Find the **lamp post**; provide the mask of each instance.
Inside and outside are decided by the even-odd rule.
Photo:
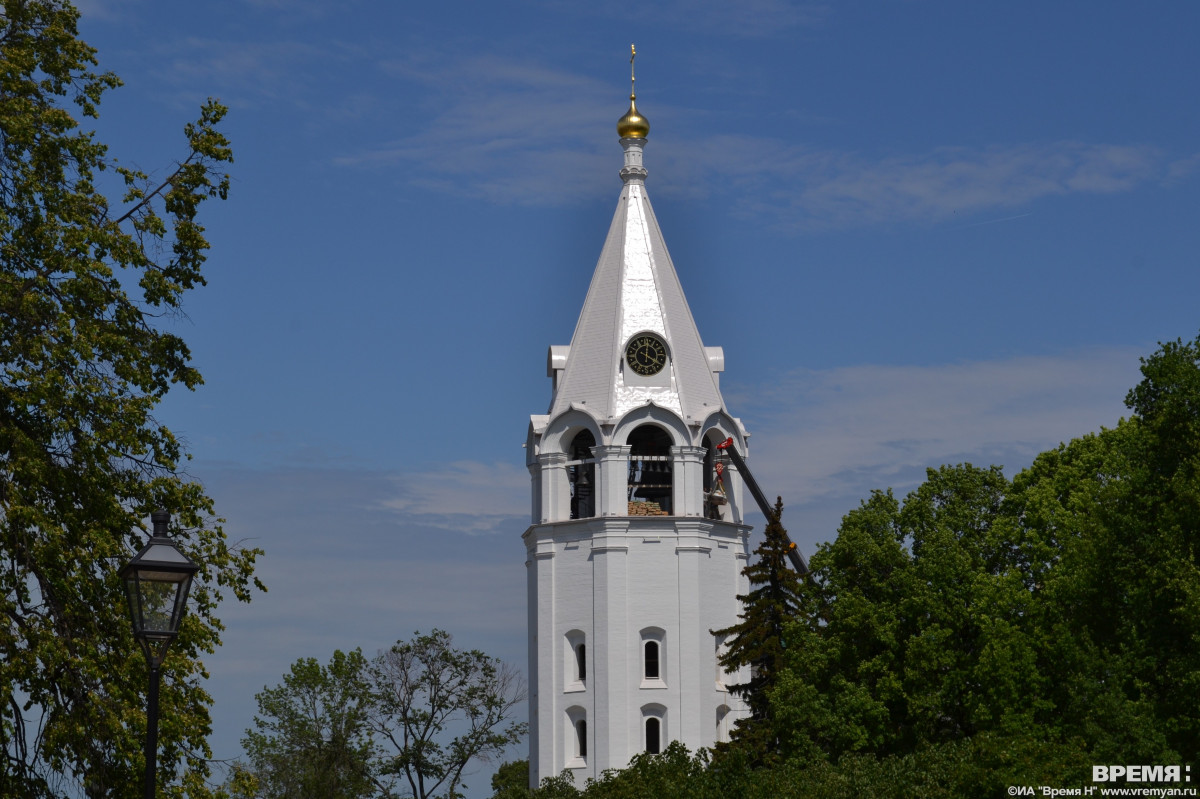
[[[144,781],[144,799],[153,799],[155,792],[160,669],[169,645],[177,635],[194,575],[199,567],[187,557],[168,536],[170,513],[163,510],[152,512],[153,534],[150,540],[119,573],[124,584],[135,635],[141,645],[149,666],[150,680],[147,702],[147,736],[145,746],[146,767]]]

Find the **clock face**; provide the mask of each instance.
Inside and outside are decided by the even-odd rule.
[[[636,336],[628,343],[625,354],[626,361],[634,372],[643,376],[651,376],[656,374],[664,368],[667,354],[665,344],[655,336],[643,334]]]

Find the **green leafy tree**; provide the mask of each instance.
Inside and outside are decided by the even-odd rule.
[[[759,768],[751,766],[743,750],[731,750],[710,762],[706,749],[690,754],[680,742],[674,742],[660,755],[638,755],[626,769],[609,771],[588,783],[582,791],[564,792],[562,785],[544,785],[532,794],[532,799],[557,799],[576,796],[585,799],[788,799],[909,799],[914,796],[942,799],[1007,795],[1007,787],[1014,784],[1078,786],[1090,780],[1092,759],[1078,752],[1050,746],[1050,759],[1059,765],[1046,769],[1047,753],[1045,743],[982,733],[972,738],[930,745],[910,754],[879,757],[869,754],[847,754],[835,762],[824,760],[808,763],[790,760]]]
[[[779,747],[771,721],[772,709],[768,696],[782,669],[786,642],[785,629],[800,607],[801,580],[787,558],[792,545],[780,520],[783,509],[782,500],[778,499],[764,532],[764,541],[755,549],[755,560],[743,570],[751,587],[749,594],[736,597],[743,604],[739,623],[711,633],[718,636],[726,636],[726,647],[719,660],[721,666],[731,673],[748,666],[750,670],[749,681],[728,686],[730,690],[744,698],[751,712],[749,717],[738,720],[731,736],[734,743],[753,752],[756,761],[770,761]]]
[[[450,634],[437,630],[396,644],[367,663],[357,649],[347,655],[337,651],[327,667],[310,658],[295,662],[281,685],[257,694],[259,713],[243,741],[249,763],[234,768],[226,787],[236,797],[263,799],[305,799],[309,797],[410,797],[424,799],[461,797],[468,766],[500,755],[524,735],[528,725],[512,720],[516,708],[526,698],[520,672],[478,650],[456,650]],[[499,793],[514,797],[528,794],[526,761],[501,767]]]
[[[682,743],[673,740],[660,754],[654,755],[643,752],[635,755],[626,769],[607,771],[594,780],[590,780],[581,795],[595,799],[633,799],[637,797],[655,797],[661,799],[692,799],[707,792],[704,785],[704,771],[708,764],[707,751],[692,755]]]
[[[837,539],[813,555],[813,581],[806,589],[804,609],[788,632],[795,644],[787,653],[787,667],[773,693],[777,724],[787,752],[808,762],[858,751],[886,755],[910,753],[925,745],[970,737],[980,731],[1023,732],[1036,716],[1044,682],[1028,620],[1030,593],[1013,540],[1016,527],[1004,510],[1009,484],[999,468],[981,469],[968,465],[929,470],[926,482],[908,496],[901,507],[890,493],[877,492],[844,518]]]
[[[493,799],[527,799],[530,793],[529,788],[529,760],[518,760],[501,764],[491,778],[491,785],[493,792]]]
[[[899,504],[890,492],[877,492],[844,518],[835,542],[820,547],[810,560],[812,580],[803,595],[801,612],[788,631],[794,645],[780,678],[773,704],[783,744],[789,755],[810,762],[843,752],[883,750],[894,738],[907,737],[906,728],[896,717],[904,715],[902,644],[908,634],[903,600],[911,583],[911,561],[898,526]]]
[[[173,384],[193,388],[202,382],[183,340],[161,326],[159,318],[177,313],[186,292],[204,282],[201,271],[208,245],[197,216],[203,201],[227,195],[228,179],[219,169],[231,159],[229,144],[216,127],[226,109],[211,100],[184,130],[183,159],[156,179],[118,164],[79,120],[97,116],[101,95],[121,83],[114,74],[96,71],[95,51],[77,37],[77,11],[63,0],[4,0],[0,24],[0,618],[0,795],[34,797],[78,791],[89,797],[126,795],[142,770],[146,668],[124,611],[117,571],[145,542],[144,518],[156,507],[171,509],[179,525],[176,540],[201,567],[188,616],[162,670],[159,782],[198,796],[206,793],[210,697],[200,685],[205,673],[199,657],[218,645],[221,625],[214,612],[224,590],[248,600],[256,551],[229,547],[202,487],[179,476],[181,449],[175,437],[152,417],[155,406]],[[108,198],[97,187],[106,169],[126,186],[122,197]]]
[[[506,795],[503,799],[523,799],[526,795],[536,799],[575,799],[580,796],[580,791],[575,785],[574,776],[570,770],[564,769],[558,776],[544,778],[538,788],[532,791],[527,791],[525,795],[516,792]]]
[[[253,727],[242,741],[250,766],[235,778],[235,795],[268,799],[305,799],[309,797],[328,799],[355,799],[372,795],[379,786],[372,774],[374,749],[368,722],[369,694],[365,660],[359,650],[346,653],[337,650],[325,667],[312,658],[297,660],[279,685],[256,694],[258,708]]]
[[[525,685],[518,670],[480,651],[455,649],[450,633],[436,629],[427,635],[416,634],[414,640],[398,643],[371,661],[372,719],[381,747],[388,751],[382,756],[380,772],[400,778],[415,799],[461,796],[467,766],[474,761],[487,762],[523,738],[528,724],[512,720],[517,707],[525,698]]]
[[[1042,602],[1038,607],[1052,676],[1050,693],[1063,724],[1077,728],[1101,762],[1116,757],[1155,763],[1196,756],[1200,731],[1200,709],[1195,700],[1200,679],[1200,338],[1191,342],[1168,342],[1142,363],[1143,380],[1125,398],[1134,415],[1112,429],[1078,439],[1042,455],[1015,482],[1020,492],[1020,513],[1028,526],[1043,530],[1052,565],[1038,574]]]
[[[775,724],[786,754],[812,765],[860,755],[884,758],[937,758],[957,741],[970,741],[975,759],[1000,764],[1014,780],[1031,781],[1026,775],[1068,775],[1083,762],[1176,762],[1196,755],[1200,729],[1200,554],[1200,345],[1197,341],[1167,343],[1142,363],[1143,381],[1127,395],[1132,418],[1043,453],[1009,484],[997,468],[941,467],[902,503],[879,491],[844,519],[838,537],[812,557],[814,579],[802,593],[802,608],[789,632],[785,668],[771,696]]]

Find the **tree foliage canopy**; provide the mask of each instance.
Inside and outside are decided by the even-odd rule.
[[[521,739],[528,725],[512,720],[516,708],[525,698],[524,685],[518,671],[480,651],[455,649],[450,633],[437,629],[408,641],[400,641],[367,663],[357,651],[347,656],[338,651],[327,668],[308,658],[295,663],[281,686],[257,694],[259,713],[244,742],[250,763],[231,780],[235,795],[268,799],[299,799],[303,797],[413,797],[420,799],[461,797],[469,764],[487,762]]]
[[[412,641],[398,643],[375,659],[371,667],[375,729],[389,751],[383,771],[401,778],[416,799],[429,799],[441,792],[450,799],[460,794],[467,765],[476,760],[486,763],[523,738],[528,724],[512,720],[516,708],[526,697],[523,679],[517,670],[478,650],[457,650],[449,633],[436,629],[426,636],[418,633]]]
[[[335,651],[327,667],[310,658],[295,661],[279,686],[265,689],[256,696],[258,712],[242,744],[253,767],[246,773],[234,775],[235,793],[272,799],[302,799],[307,796],[328,799],[354,799],[372,794],[373,784],[369,766],[374,747],[370,736],[367,695],[370,688],[365,678],[366,661],[358,649],[348,653]]]
[[[1033,651],[1024,614],[1027,590],[1016,569],[1011,523],[999,513],[1010,484],[998,468],[982,469],[964,465],[929,470],[926,482],[908,496],[902,507],[889,493],[877,492],[845,518],[836,541],[821,548],[811,561],[815,580],[806,597],[806,612],[788,628],[795,645],[789,649],[787,669],[773,696],[781,737],[789,754],[809,759],[860,751],[882,755],[910,753],[923,744],[962,739],[985,729],[1019,727],[1027,720],[1029,698],[1039,695]]]
[[[771,699],[778,731],[788,755],[809,763],[854,753],[908,755],[931,745],[987,735],[1010,741],[1040,742],[1047,752],[1086,752],[1097,762],[1173,762],[1196,755],[1200,731],[1200,527],[1200,343],[1170,342],[1142,362],[1143,381],[1127,395],[1131,418],[1043,453],[1010,483],[996,467],[984,470],[967,465],[930,470],[926,481],[900,504],[888,493],[876,493],[844,518],[838,537],[813,556],[814,584],[806,587],[804,610],[789,628],[787,667]]]
[[[0,795],[41,796],[80,784],[86,796],[122,796],[143,766],[145,666],[126,617],[116,572],[144,543],[143,519],[156,507],[168,508],[181,526],[176,539],[201,568],[189,614],[164,666],[159,765],[161,782],[203,796],[210,699],[199,683],[205,675],[198,657],[219,644],[220,623],[214,612],[223,590],[248,600],[256,551],[230,548],[201,487],[179,476],[180,444],[153,416],[155,406],[173,384],[193,388],[202,382],[183,340],[161,326],[160,317],[178,312],[185,292],[204,283],[201,271],[208,245],[197,215],[204,200],[226,197],[229,179],[219,168],[232,159],[229,144],[216,127],[226,109],[211,100],[184,130],[183,159],[157,178],[120,165],[79,119],[97,116],[101,95],[121,83],[114,74],[97,71],[94,51],[77,34],[78,11],[62,0],[5,0],[0,18],[0,617]],[[125,186],[123,195],[111,199],[99,189],[105,172]]]

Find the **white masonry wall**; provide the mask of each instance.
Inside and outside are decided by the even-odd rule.
[[[676,739],[693,749],[723,740],[742,706],[726,692],[716,661],[716,639],[708,631],[735,623],[739,607],[735,597],[746,590],[741,572],[746,564],[748,528],[740,524],[681,517],[587,519],[536,525],[526,533],[531,620],[531,727],[535,730],[531,753],[531,784],[569,768],[579,784],[608,768],[623,768],[635,754],[645,750],[644,719],[649,713],[662,719],[661,747]],[[643,679],[643,645],[648,636],[660,643],[660,680]],[[586,679],[577,681],[573,644],[581,642],[587,647]],[[587,756],[579,757],[575,721],[587,721]]]

